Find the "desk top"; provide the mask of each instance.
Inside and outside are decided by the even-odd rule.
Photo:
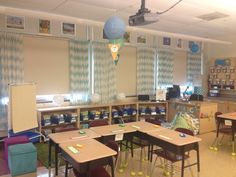
[[[78,163],[83,163],[98,159],[116,155],[118,153],[101,143],[93,139],[83,139],[85,140],[80,140],[69,142],[63,143],[59,145],[62,150],[66,153]],[[79,152],[78,153],[74,153],[67,147],[71,146],[75,147]],[[81,147],[77,147],[76,145],[83,146]]]
[[[232,113],[227,113],[219,115],[217,116],[224,119],[236,120],[236,112],[230,112]]]
[[[164,128],[158,125],[153,124],[148,122],[140,121],[136,122],[125,123],[126,126],[129,126],[134,129],[143,133],[145,133],[153,131],[158,131],[164,129]]]
[[[58,144],[72,141],[88,139],[91,139],[100,137],[100,135],[89,129],[82,129],[82,130],[66,131],[68,132],[53,133],[49,134],[49,137],[52,141],[53,139],[53,142]]]
[[[89,128],[98,134],[102,136],[117,135],[115,134],[129,133],[137,131],[137,129],[133,128],[130,126],[126,126],[126,124],[112,124],[114,125],[109,125],[94,127]]]
[[[147,134],[155,138],[157,138],[170,143],[179,146],[183,146],[188,144],[197,143],[195,142],[200,142],[201,140],[200,138],[188,135],[185,134],[185,137],[181,137],[179,132],[172,130],[168,130],[170,129],[163,128],[163,129],[159,131],[155,131],[149,132]]]

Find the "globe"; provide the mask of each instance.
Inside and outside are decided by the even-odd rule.
[[[125,24],[123,20],[120,17],[114,16],[110,17],[105,23],[104,28],[104,32],[107,38],[110,39],[118,39],[123,38],[123,36],[125,32]]]

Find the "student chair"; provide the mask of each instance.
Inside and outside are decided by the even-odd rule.
[[[90,122],[89,123],[89,127],[93,127],[102,126],[109,125],[107,120],[101,119],[97,120],[94,120]]]
[[[53,128],[53,133],[58,133],[65,132],[69,131],[78,130],[78,128],[73,126],[66,126],[64,127],[58,127],[54,129]],[[60,154],[58,154],[60,158],[59,158],[58,162],[58,166],[60,166],[62,161],[60,160],[67,161],[61,156],[61,152],[58,153]]]
[[[219,124],[219,129],[217,133],[216,132],[216,137],[213,142],[211,146],[210,147],[211,151],[212,150],[218,151],[218,145],[222,145],[222,141],[224,137],[224,135],[231,135],[232,132],[231,127],[232,126],[226,125],[225,124],[224,120],[219,119],[219,117],[217,117],[223,113],[221,112],[215,112],[215,118],[216,128],[218,128],[218,122]],[[222,138],[221,136],[220,141],[219,141],[218,137],[219,139],[219,134],[222,134]]]
[[[173,153],[174,152],[167,151],[163,149],[155,149],[152,154],[157,155],[157,156],[154,162],[153,167],[151,171],[151,176],[152,176],[155,166],[158,157],[159,157],[161,161],[161,167],[163,167],[163,173],[165,176],[169,176],[173,177],[174,173],[174,163],[179,162],[177,161],[182,161],[182,158],[187,159],[189,158],[189,152],[184,155],[184,157],[181,156]],[[194,135],[193,131],[183,128],[177,128],[174,130],[188,135],[194,136]],[[181,165],[181,171],[185,169],[186,167]],[[152,157],[151,158],[152,160]]]
[[[149,160],[149,153],[148,153],[145,152],[145,148],[148,147],[148,152],[150,151],[150,145],[149,141],[143,139],[138,137],[133,137],[130,142],[131,142],[131,146],[130,144],[131,150],[131,155],[133,159],[133,152],[134,146],[138,146],[139,149],[140,147],[140,155],[139,164],[138,175],[141,176],[143,175],[143,171],[142,162],[146,160]],[[136,174],[133,167],[130,168],[132,168],[131,171],[131,175],[133,176],[137,175]],[[146,155],[148,154],[148,158]]]
[[[109,125],[107,121],[102,119],[100,120],[96,120],[92,121],[89,123],[89,127],[93,127],[102,126]],[[109,141],[109,143],[113,143],[118,145],[116,146],[120,146],[120,150],[122,147],[122,142],[118,142],[118,143],[114,141]],[[121,168],[118,170],[121,172],[123,172],[123,169]],[[120,154],[118,158],[121,160],[121,157]],[[126,143],[126,148],[128,146]]]
[[[90,177],[111,177],[110,174],[109,174],[104,166],[99,166],[95,168],[90,171]],[[107,146],[117,152],[117,155],[114,156],[115,160],[115,167],[114,172],[116,169],[117,164],[118,160],[119,154],[120,149],[118,144],[114,141],[109,141],[107,144]],[[85,173],[80,173],[75,169],[73,167],[73,170],[75,177],[86,177],[87,174]],[[66,172],[67,174],[67,169]]]

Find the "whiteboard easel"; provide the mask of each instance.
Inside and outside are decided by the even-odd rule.
[[[9,87],[9,107],[8,130],[12,129],[14,133],[18,133],[19,132],[24,131],[38,127],[37,115],[36,110],[36,85],[33,83],[27,83],[25,84],[10,84]]]

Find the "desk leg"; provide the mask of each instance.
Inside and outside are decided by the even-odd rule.
[[[114,170],[113,157],[110,157],[110,160],[111,172],[112,177],[115,177]]]
[[[232,128],[231,126],[232,130],[232,155],[235,156],[236,155],[235,150],[235,139],[234,141],[235,129],[234,131],[235,127],[235,121],[232,122]]]
[[[185,156],[184,150],[183,148],[181,153],[182,155],[182,160],[181,173],[181,177],[184,177],[184,166],[185,162],[184,164],[185,160],[184,156]]]
[[[51,151],[52,141],[53,140],[49,139],[49,147],[48,152],[49,150],[48,157],[48,161],[49,171],[49,175],[50,177],[51,169]]]
[[[58,151],[59,147],[58,144],[55,144],[55,174],[57,177],[58,173],[58,153],[59,149]]]
[[[196,146],[197,156],[197,164],[198,172],[200,172],[200,159],[199,148],[199,144],[197,142]]]
[[[90,177],[90,162],[88,162],[87,165],[87,170],[86,177]]]

